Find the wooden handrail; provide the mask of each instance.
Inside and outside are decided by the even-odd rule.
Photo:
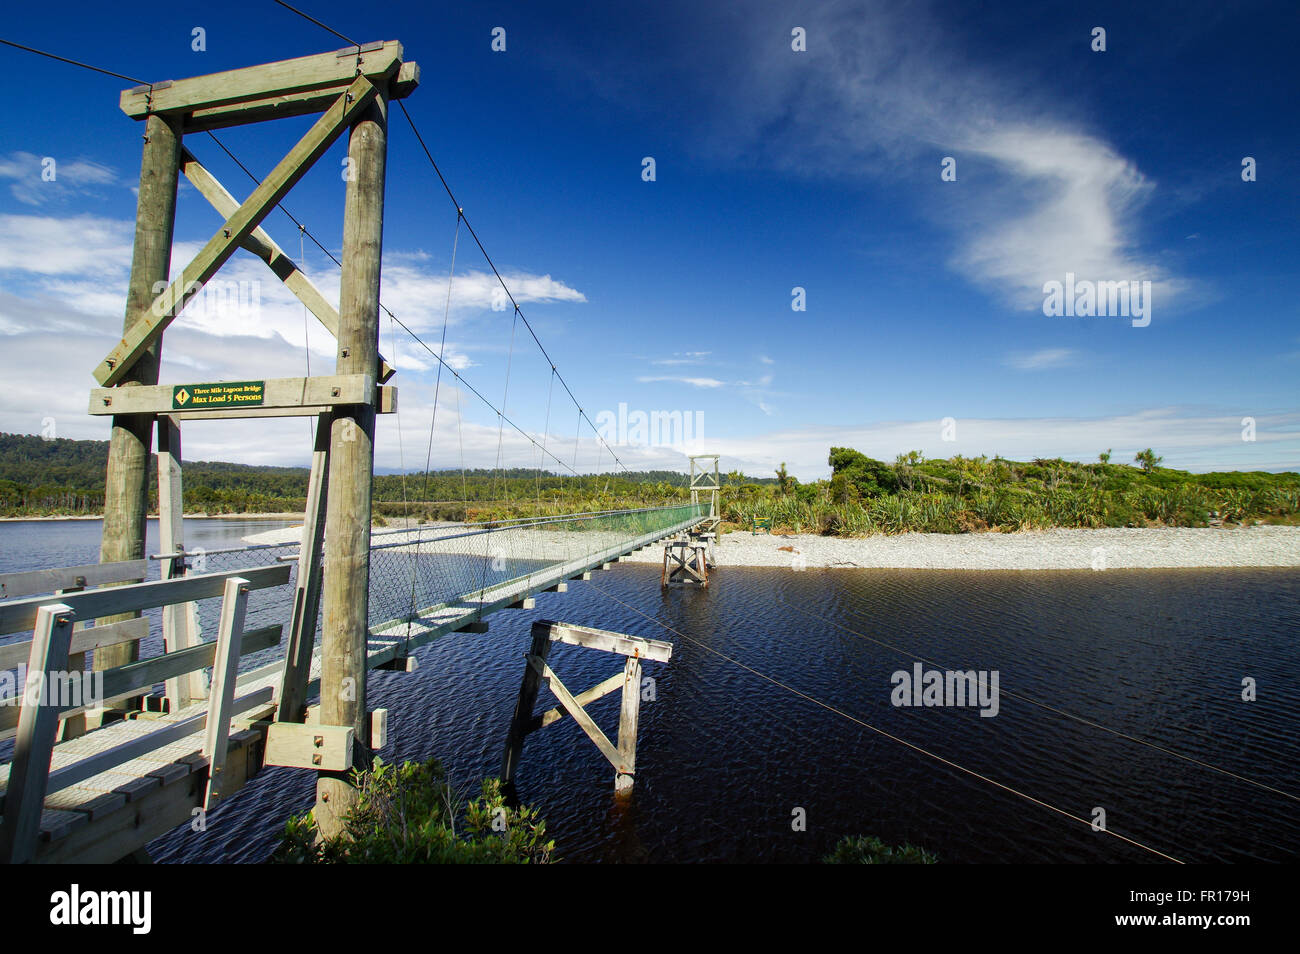
[[[135,696],[138,690],[148,689],[170,678],[210,667],[215,661],[217,646],[215,642],[207,642],[200,645],[170,652],[103,671],[102,704]],[[278,646],[282,636],[282,624],[275,624],[245,633],[240,648],[240,657]],[[0,705],[0,740],[9,737],[18,726],[20,709],[18,705]],[[86,710],[86,705],[59,706],[60,717],[64,718]],[[81,631],[89,634],[95,630]]]
[[[247,580],[250,591],[288,583],[291,569],[287,563],[273,566],[240,569],[122,586],[109,587],[77,593],[28,598],[0,604],[0,635],[33,628],[40,607],[57,603],[67,605],[74,622],[219,596],[223,594],[226,580],[237,577]]]
[[[58,590],[100,586],[107,584],[132,583],[142,581],[148,576],[147,561],[143,560],[96,564],[0,574],[0,599],[13,599],[30,596],[53,593]]]

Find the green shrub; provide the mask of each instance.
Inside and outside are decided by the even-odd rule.
[[[878,838],[871,836],[849,837],[842,839],[831,852],[823,858],[823,863],[830,864],[934,864],[939,861],[936,855],[919,847],[909,844],[895,847],[887,845]]]
[[[399,766],[387,765],[377,759],[371,772],[353,772],[353,782],[359,790],[358,800],[344,822],[344,834],[330,840],[322,839],[310,812],[290,819],[281,843],[271,860],[277,863],[317,864],[326,863],[400,864],[421,863],[547,863],[553,861],[554,842],[546,840],[545,824],[533,808],[508,808],[497,779],[484,780],[480,797],[465,804],[463,813],[439,763],[435,759],[424,763],[406,762]]]

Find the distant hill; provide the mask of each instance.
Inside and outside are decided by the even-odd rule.
[[[376,474],[374,499],[381,504],[408,502],[476,502],[599,495],[614,498],[645,497],[650,490],[657,499],[673,495],[687,484],[686,474],[661,470],[578,477],[518,467],[501,469],[434,470],[429,473]],[[57,514],[93,514],[102,512],[108,441],[45,439],[38,436],[0,433],[0,515]],[[183,482],[186,512],[264,512],[297,511],[304,507],[308,474],[307,468],[251,465],[217,461],[185,461]],[[156,455],[151,459],[150,498],[156,503]],[[392,507],[376,507],[382,513],[396,513]]]

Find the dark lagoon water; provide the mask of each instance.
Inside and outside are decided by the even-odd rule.
[[[628,802],[614,800],[610,767],[570,719],[529,737],[518,780],[521,799],[542,809],[561,857],[571,861],[813,861],[850,833],[924,845],[948,862],[1149,862],[1163,859],[918,752],[861,724],[866,724],[1087,821],[1103,807],[1108,828],[1187,862],[1293,861],[1300,853],[1300,660],[1300,571],[1234,570],[1016,572],[720,569],[707,590],[660,590],[656,567],[623,563],[564,594],[541,594],[535,610],[495,614],[488,634],[455,634],[420,650],[416,674],[372,673],[369,704],[390,709],[390,760],[438,756],[467,796],[485,775],[496,775],[534,618],[551,618],[670,640],[675,654],[667,666],[647,664],[658,698],[642,705],[636,790]],[[206,832],[177,831],[150,846],[157,861],[261,861],[272,851],[287,816],[311,806],[313,779],[305,772],[269,768],[210,818]],[[1001,693],[998,716],[983,719],[976,708],[904,708],[891,705],[892,673],[912,669],[915,653],[936,668],[998,670]],[[0,571],[18,546],[31,558],[49,548],[48,566],[79,561],[68,524],[0,524]],[[558,644],[551,665],[575,692],[619,670],[619,659]],[[1131,735],[1279,790],[1279,794],[1114,734]],[[591,708],[612,734],[618,705],[612,695]],[[1257,681],[1257,701],[1240,699],[1245,677]],[[93,561],[99,524],[81,524],[89,539]],[[806,831],[791,830],[794,810],[806,813]]]

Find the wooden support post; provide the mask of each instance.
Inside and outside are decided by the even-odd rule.
[[[323,546],[326,518],[325,503],[328,496],[328,474],[330,463],[331,415],[322,413],[317,419],[314,449],[308,486],[305,517],[300,547],[294,600],[278,703],[278,722],[302,722],[305,715],[308,685],[320,604]]]
[[[501,775],[503,786],[512,784],[519,762],[541,684],[541,673],[530,665],[525,670],[507,740]],[[549,627],[539,622],[532,626],[532,642],[527,658],[545,661],[549,656],[551,641]]]
[[[60,742],[77,738],[85,734],[88,728],[87,718],[84,711],[79,713],[70,713],[63,719],[58,735]],[[86,667],[86,653],[82,651],[72,651],[70,645],[67,667],[68,672],[84,672]],[[56,590],[56,595],[85,591],[83,585]],[[73,624],[74,635],[87,627],[86,621]]]
[[[141,169],[132,267],[126,300],[124,332],[155,298],[154,283],[166,282],[169,273],[181,150],[179,119],[150,115],[145,121],[145,139]],[[113,418],[106,478],[100,563],[142,559],[144,555],[153,418],[149,415],[124,415]],[[157,339],[129,369],[120,384],[157,384],[161,338]],[[138,658],[138,644],[130,641],[95,652],[94,669],[110,669]],[[99,620],[101,624],[138,615],[130,614],[119,618]]]
[[[324,724],[354,727],[359,752],[354,765],[368,768],[369,722],[366,706],[369,562],[375,408],[367,404],[336,409],[332,419],[324,569],[321,716]],[[380,91],[352,127],[348,153],[352,175],[346,187],[337,374],[378,374],[378,304],[383,223],[387,126],[387,95]],[[345,775],[324,773],[318,778],[315,820],[322,835],[328,839],[341,833],[344,818],[357,796]]]
[[[247,602],[250,585],[248,580],[236,576],[226,580],[214,662],[212,688],[209,699],[203,754],[209,761],[209,773],[204,802],[204,810],[211,809],[222,796],[223,775],[228,746],[229,730],[240,656]]]
[[[184,554],[182,467],[181,435],[178,422],[172,417],[164,415],[158,418],[158,455],[159,553],[179,555],[163,562],[162,569],[164,578],[174,578],[186,575],[183,559],[179,554]],[[196,603],[167,604],[162,609],[162,626],[165,652],[171,652],[201,643]],[[170,712],[175,713],[207,695],[204,672],[196,671],[166,681],[166,695]]]
[[[39,693],[36,699],[23,698],[12,765],[5,796],[4,824],[0,828],[0,860],[10,863],[28,862],[34,857],[59,718],[58,700],[46,700],[44,696],[49,686],[57,683],[49,675],[66,671],[73,628],[72,621],[73,609],[65,604],[49,604],[38,609],[28,667],[29,687],[25,687],[25,693],[32,693],[31,683],[36,680]]]
[[[631,656],[626,659],[618,733],[618,749],[624,768],[615,772],[615,793],[630,793],[634,782],[636,754],[636,742],[639,724],[639,713],[641,673],[641,659],[635,656]]]

